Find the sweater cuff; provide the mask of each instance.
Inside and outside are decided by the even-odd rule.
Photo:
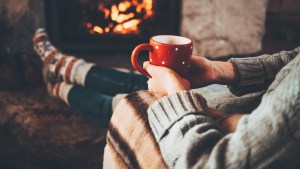
[[[181,92],[175,93],[164,97],[154,102],[147,110],[149,122],[155,137],[158,141],[163,136],[165,132],[167,132],[170,127],[179,120],[186,115],[196,113],[200,113],[205,115],[207,111],[207,104],[205,99],[200,95],[196,93],[192,92],[183,91]]]
[[[234,90],[238,90],[242,89],[246,87],[252,86],[263,85],[265,81],[265,74],[263,65],[259,59],[257,58],[232,58],[228,61],[234,63],[240,76],[239,84],[235,86],[229,86],[230,89]]]

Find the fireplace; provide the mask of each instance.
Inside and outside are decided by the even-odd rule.
[[[178,34],[179,30],[180,10],[180,0],[71,0],[45,0],[45,5],[46,29],[53,44],[57,46],[60,50],[71,53],[88,53],[94,53],[123,52],[130,51],[138,44],[148,42],[150,36],[161,34]]]

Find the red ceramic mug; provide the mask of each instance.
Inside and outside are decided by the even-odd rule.
[[[167,67],[173,70],[183,77],[187,76],[190,65],[190,59],[192,54],[193,44],[191,40],[187,38],[179,36],[169,35],[158,35],[150,38],[150,44],[141,44],[136,47],[133,51],[131,57],[131,61],[134,68],[141,73],[147,77],[151,78],[148,72],[141,67],[138,62],[138,58],[139,54],[142,50],[149,50],[149,62],[154,65]]]

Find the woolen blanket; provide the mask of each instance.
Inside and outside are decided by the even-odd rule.
[[[154,169],[160,169],[167,168],[163,160],[160,152],[159,147],[152,133],[148,121],[147,112],[148,106],[160,97],[147,91],[140,91],[131,94],[125,97],[118,105],[115,110],[111,119],[107,134],[107,144],[105,148],[103,163],[103,168],[111,169],[116,168],[132,168],[137,169],[141,168]]]

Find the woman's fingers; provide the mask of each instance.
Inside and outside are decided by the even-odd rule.
[[[154,75],[155,77],[158,71],[159,71],[158,68],[160,67],[156,66],[155,66],[149,63],[151,62],[147,61],[143,63],[143,68],[153,77]]]

